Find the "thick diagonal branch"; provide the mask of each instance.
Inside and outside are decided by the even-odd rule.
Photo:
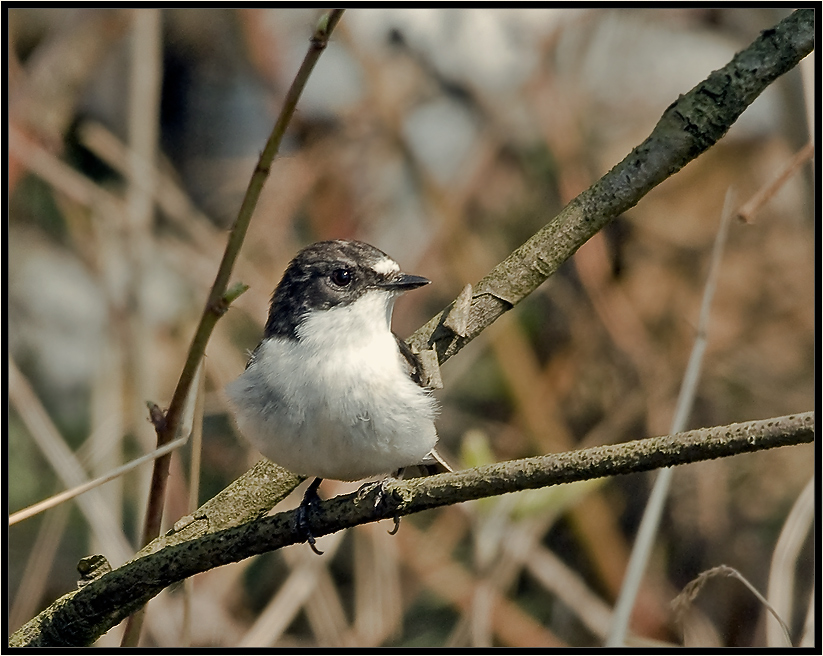
[[[773,28],[764,30],[754,42],[730,61],[668,107],[648,138],[597,182],[569,203],[557,216],[475,285],[466,329],[458,334],[444,325],[450,306],[410,336],[408,342],[415,352],[434,350],[441,364],[478,335],[501,315],[525,298],[549,277],[591,237],[615,218],[638,203],[647,193],[716,143],[751,103],[777,78],[791,69],[814,48],[814,9],[802,9],[796,11]]]

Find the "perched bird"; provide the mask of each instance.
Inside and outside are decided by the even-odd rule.
[[[430,391],[421,386],[420,361],[389,327],[395,299],[402,293],[430,283],[426,278],[403,273],[393,259],[373,246],[358,241],[338,240],[315,243],[301,250],[288,266],[274,293],[262,341],[253,352],[244,373],[226,387],[239,430],[264,456],[294,473],[316,477],[303,499],[301,510],[317,501],[317,487],[323,478],[351,481],[392,473],[408,466],[438,464],[449,470],[434,449],[438,437],[433,423],[438,407]],[[309,543],[314,547],[314,539],[308,534]]]

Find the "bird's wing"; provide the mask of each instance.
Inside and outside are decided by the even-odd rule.
[[[407,373],[412,380],[422,387],[426,387],[422,384],[423,374],[422,366],[419,359],[416,354],[412,352],[409,346],[395,334],[396,341],[404,362]],[[453,469],[434,447],[432,451],[423,458],[422,462],[414,466],[420,470],[426,476],[440,473],[453,472]]]
[[[436,448],[433,448],[428,455],[424,457],[421,466],[426,468],[430,475],[436,473],[440,473],[453,472],[454,470],[437,450]]]
[[[405,365],[406,372],[413,381],[423,387],[423,373],[422,366],[418,357],[403,340],[393,333]]]

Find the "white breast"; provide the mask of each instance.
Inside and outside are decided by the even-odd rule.
[[[227,387],[240,431],[268,458],[290,470],[303,475],[344,480],[358,480],[419,463],[435,445],[437,437],[433,422],[436,411],[436,401],[406,375],[395,339],[389,328],[393,297],[386,292],[372,291],[351,305],[310,313],[298,329],[299,340],[267,339],[258,349],[254,361],[239,378]]]

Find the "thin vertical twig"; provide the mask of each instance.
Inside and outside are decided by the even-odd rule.
[[[670,467],[659,471],[641,522],[615,609],[605,647],[620,647],[624,645],[631,614],[659,525],[674,470]],[[716,289],[719,272],[732,214],[733,194],[730,188],[726,194],[719,228],[714,244],[709,271],[704,290],[695,340],[683,379],[670,432],[674,434],[684,430],[692,408],[707,342],[707,333],[713,297]]]
[[[153,413],[152,418],[157,434],[158,448],[174,439],[180,427],[186,403],[207,343],[217,321],[227,310],[231,300],[242,292],[228,290],[228,283],[256,205],[300,96],[320,56],[327,46],[330,35],[342,16],[344,9],[333,9],[321,18],[310,40],[310,47],[285,97],[283,107],[255,168],[236,219],[231,229],[225,251],[189,349],[187,357],[167,411]],[[152,477],[141,545],[146,545],[159,535],[169,469],[170,455],[156,459]],[[122,645],[136,644],[134,636],[139,634],[139,627],[131,628],[140,621],[129,622]]]

